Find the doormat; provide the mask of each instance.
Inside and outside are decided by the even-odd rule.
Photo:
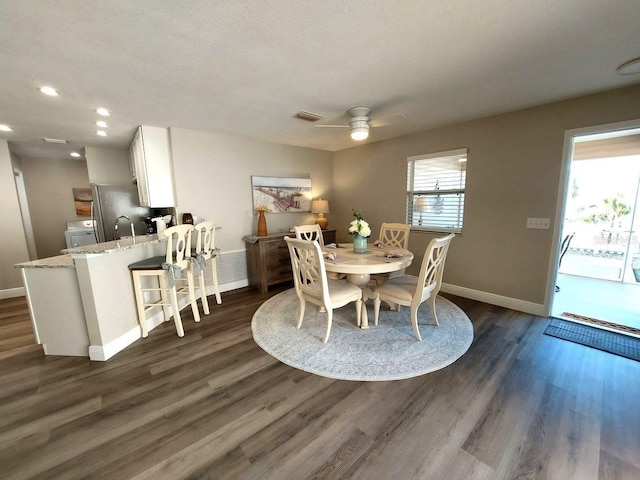
[[[584,316],[567,312],[563,312],[561,316],[581,322],[595,325],[604,327],[624,334],[625,333],[640,337],[640,329],[624,325],[606,321]]]
[[[597,349],[620,356],[635,360],[640,362],[640,339],[626,335],[581,324],[562,319],[552,318],[549,324],[545,329],[544,334],[562,339]]]

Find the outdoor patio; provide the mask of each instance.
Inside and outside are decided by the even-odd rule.
[[[552,311],[552,315],[560,317],[562,313],[567,312],[628,326],[640,329],[640,283],[625,283],[559,273],[557,277],[557,284],[561,289],[555,293]]]

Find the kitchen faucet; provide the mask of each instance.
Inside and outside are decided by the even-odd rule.
[[[118,228],[118,224],[120,219],[125,219],[129,221],[131,228],[131,230],[132,238],[135,239],[135,232],[134,225],[130,218],[129,217],[125,215],[120,215],[122,216],[117,217],[115,221],[114,228],[114,240],[118,240],[120,237],[119,238]]]

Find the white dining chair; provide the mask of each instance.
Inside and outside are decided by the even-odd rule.
[[[397,248],[407,250],[408,248],[410,229],[411,225],[399,223],[382,223],[378,239],[375,243],[376,244],[380,243],[386,247]],[[379,285],[391,278],[401,276],[405,273],[405,268],[394,272],[372,275],[371,279],[372,283],[372,286]]]
[[[362,306],[362,290],[357,286],[342,280],[327,279],[323,254],[318,242],[287,237],[283,238],[287,242],[292,266],[295,290],[299,300],[299,310],[296,328],[300,329],[304,316],[306,303],[308,302],[326,310],[327,318],[327,329],[322,343],[327,343],[331,329],[334,308],[338,308],[355,301],[356,311],[356,324],[360,325]]]
[[[408,247],[410,228],[410,224],[394,223],[382,223],[379,235],[378,241],[389,247],[401,248],[406,250]]]
[[[312,241],[317,240],[321,248],[324,246],[324,241],[322,231],[320,225],[316,224],[306,225],[294,226],[294,231],[297,239],[309,240]]]
[[[195,261],[197,265],[196,272],[199,282],[200,297],[204,313],[209,314],[210,312],[206,293],[205,276],[205,272],[208,262],[209,270],[211,271],[213,292],[216,298],[216,302],[219,306],[222,302],[218,283],[217,268],[217,258],[219,250],[215,247],[215,224],[210,221],[203,221],[194,226],[194,232],[196,236],[196,245],[194,255]]]
[[[380,285],[373,287],[374,309],[374,324],[378,325],[378,321],[381,301],[385,301],[391,306],[397,305],[398,312],[402,306],[411,306],[410,316],[416,338],[421,341],[417,317],[418,309],[423,302],[428,301],[434,323],[438,326],[435,304],[437,295],[440,290],[447,252],[454,234],[450,234],[444,237],[435,238],[430,242],[425,252],[418,278],[406,275],[389,279]]]
[[[191,237],[193,225],[176,225],[165,230],[161,233],[167,240],[166,254],[146,259],[129,265],[128,267],[132,274],[138,317],[142,332],[142,337],[148,337],[147,318],[147,313],[162,306],[165,322],[173,316],[178,336],[183,337],[184,331],[180,313],[178,295],[188,296],[188,303],[191,307],[195,322],[199,322],[200,318],[195,296],[194,279],[190,259]],[[158,283],[149,286],[145,279],[154,276]]]

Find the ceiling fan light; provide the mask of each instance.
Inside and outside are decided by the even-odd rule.
[[[368,138],[369,131],[368,127],[354,127],[351,131],[351,138],[354,140],[363,140],[367,138]]]

